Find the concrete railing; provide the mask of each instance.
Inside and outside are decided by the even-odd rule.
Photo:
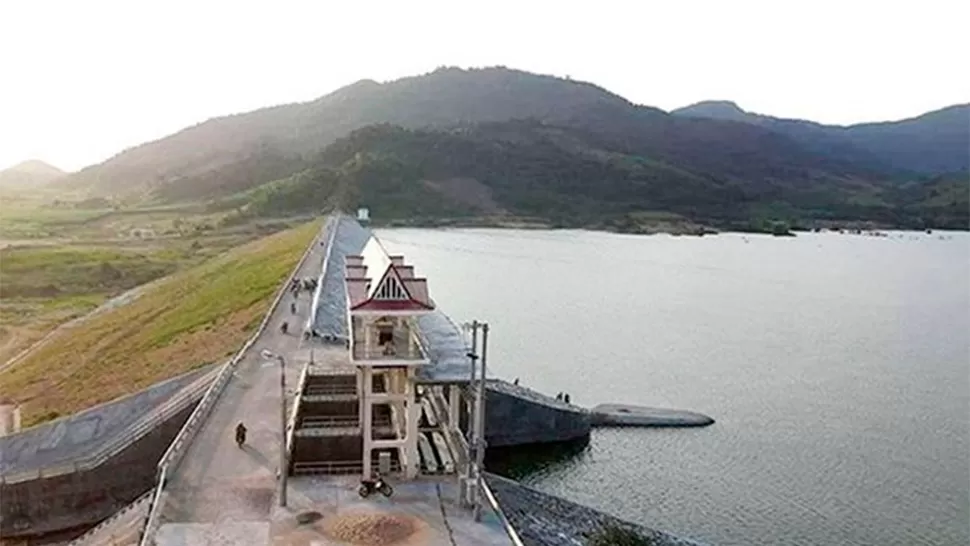
[[[402,347],[389,344],[382,347],[367,346],[364,342],[353,343],[352,356],[354,361],[394,360],[407,360],[419,362],[428,360],[428,356],[420,345],[412,348],[406,345]]]
[[[319,239],[318,235],[312,241],[288,277],[282,284],[275,298],[255,332],[230,361],[221,368],[217,376],[158,464],[159,472],[152,503],[139,541],[140,546],[147,546],[151,541],[160,523],[161,510],[164,505],[164,492],[166,478],[176,469],[188,446],[204,423],[230,380],[238,364],[265,330],[274,312],[288,291],[292,282],[312,252]],[[339,216],[333,215],[328,220],[324,229],[331,229],[339,220]]]
[[[91,470],[103,464],[111,458],[128,448],[131,444],[159,427],[163,423],[182,410],[207,388],[211,379],[211,373],[197,379],[186,388],[181,390],[156,408],[109,440],[99,445],[96,450],[68,464],[52,465],[31,470],[0,476],[0,484],[6,485],[26,481]]]
[[[309,362],[303,367],[294,399],[287,425],[287,436],[286,440],[287,460],[292,460],[293,440],[294,432],[296,428],[299,409],[306,383],[306,379],[308,375]]]
[[[515,546],[524,546],[523,542],[501,508],[496,498],[483,477],[480,480],[481,488],[481,492],[494,512],[495,512],[512,541]]]

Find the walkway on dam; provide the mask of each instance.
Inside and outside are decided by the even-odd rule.
[[[295,357],[302,352],[302,327],[310,314],[311,292],[301,291],[296,299],[288,292],[271,314],[268,325],[241,361],[203,426],[189,446],[175,473],[167,480],[165,504],[160,516],[162,525],[180,522],[214,523],[221,521],[265,521],[270,518],[277,482],[281,437],[280,363],[262,358],[260,351],[267,349],[286,358],[286,381],[288,393],[287,419],[292,399],[305,361]],[[335,223],[329,223],[313,243],[309,254],[296,273],[298,278],[317,277],[326,253],[327,230]],[[240,421],[248,428],[246,444],[241,449],[236,445],[234,431]],[[283,334],[279,328],[284,321],[289,322],[289,334]],[[290,302],[297,303],[296,314],[291,313]]]

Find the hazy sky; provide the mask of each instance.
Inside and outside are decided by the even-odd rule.
[[[707,99],[731,99],[750,111],[838,124],[904,118],[970,99],[967,41],[970,1],[751,0],[530,1],[355,1],[77,0],[0,0],[0,169],[27,158],[40,158],[70,171],[105,159],[126,148],[213,117],[285,102],[309,100],[365,77],[383,81],[434,70],[439,65],[477,66],[498,65],[592,81],[635,102],[670,109]]]

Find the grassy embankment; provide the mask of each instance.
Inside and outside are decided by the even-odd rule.
[[[16,233],[18,241],[37,240],[34,246],[8,247],[0,252],[0,315],[7,330],[5,360],[51,330],[58,323],[88,311],[125,290],[176,270],[175,274],[150,286],[131,303],[99,313],[71,328],[57,332],[25,358],[0,371],[0,395],[24,404],[25,427],[56,418],[146,387],[154,382],[223,358],[239,346],[258,323],[278,285],[302,254],[320,223],[311,223],[223,251],[262,232],[277,230],[281,225],[250,225],[218,230],[209,220],[177,211],[112,211],[99,214],[66,214],[79,224],[68,230],[52,230],[45,224],[39,237],[4,229],[5,239]],[[168,225],[164,231],[146,240],[109,236],[121,227],[128,229],[132,216],[143,224],[150,220]],[[4,228],[11,224],[6,216]]]

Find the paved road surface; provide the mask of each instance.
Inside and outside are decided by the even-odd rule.
[[[304,362],[298,355],[303,354],[301,330],[310,312],[311,292],[303,291],[296,300],[298,313],[291,315],[290,304],[295,299],[288,293],[282,300],[278,308],[273,311],[267,328],[241,361],[212,412],[188,449],[176,473],[169,479],[167,499],[162,514],[162,524],[179,522],[264,521],[269,520],[275,496],[281,437],[280,406],[280,364],[275,361],[269,362],[259,355],[261,350],[266,349],[287,357],[286,378],[289,401],[287,408],[287,418],[291,409],[292,399]],[[325,232],[315,240],[310,254],[298,271],[298,277],[317,277],[326,251],[319,243],[327,239]],[[235,444],[234,429],[238,422],[243,422],[248,430],[246,445],[241,449]],[[286,320],[290,326],[290,334],[282,334],[279,327]]]

